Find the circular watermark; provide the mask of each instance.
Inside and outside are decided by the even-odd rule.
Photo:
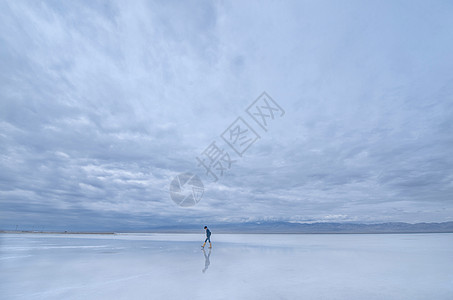
[[[189,173],[181,173],[175,177],[172,181],[170,185],[170,195],[172,200],[178,205],[182,207],[188,207],[196,205],[201,199],[203,195],[204,191],[204,186],[202,182],[199,177],[195,174]]]

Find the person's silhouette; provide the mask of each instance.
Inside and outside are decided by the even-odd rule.
[[[206,232],[206,238],[203,245],[200,247],[204,248],[206,244],[207,241],[209,241],[209,248],[212,248],[211,239],[210,241],[211,232],[206,225],[205,227],[204,225],[204,228]]]
[[[204,274],[208,268],[210,264],[210,260],[211,250],[210,248],[208,253],[207,255],[204,249],[202,249],[205,259],[205,266],[203,270],[202,271]]]

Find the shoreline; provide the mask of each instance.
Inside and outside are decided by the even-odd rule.
[[[446,233],[453,233],[453,231],[406,231],[372,232],[229,232],[217,231],[216,234],[278,234],[305,235],[324,234],[328,235],[337,234],[341,235],[350,234],[364,235],[371,234],[423,234]],[[30,231],[10,231],[0,230],[0,234],[58,234],[65,235],[63,234],[72,235],[110,235],[133,234],[197,234],[200,232],[176,231],[158,231],[136,232],[68,232],[57,232],[46,231],[42,232]]]

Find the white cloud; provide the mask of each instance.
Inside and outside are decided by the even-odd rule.
[[[96,226],[113,219],[105,214],[111,211],[129,220],[119,222],[155,223],[176,220],[320,220],[332,216],[347,220],[444,221],[452,209],[452,119],[453,43],[450,39],[453,13],[446,3],[433,5],[424,2],[379,4],[356,2],[344,6],[337,3],[259,2],[150,3],[145,1],[114,2],[101,6],[97,3],[15,2],[0,3],[0,149],[0,185],[2,210],[9,214],[7,223],[22,219],[26,214],[32,224],[47,217],[54,222],[65,222],[65,218],[98,219]],[[258,131],[262,136],[217,184],[205,179],[206,192],[203,200],[195,208],[183,210],[172,203],[167,192],[170,181],[177,173],[189,171],[203,173],[195,159],[238,116],[245,116],[244,109],[265,89],[286,111],[286,116],[275,122],[269,132]]]

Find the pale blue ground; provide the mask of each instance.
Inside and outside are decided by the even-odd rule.
[[[256,234],[225,235],[213,233],[213,247],[207,263],[208,249],[203,254],[200,247],[204,239],[202,234],[142,234],[96,235],[0,234],[0,299],[7,299],[412,299],[453,299],[453,234],[398,234],[376,235],[263,235]]]

